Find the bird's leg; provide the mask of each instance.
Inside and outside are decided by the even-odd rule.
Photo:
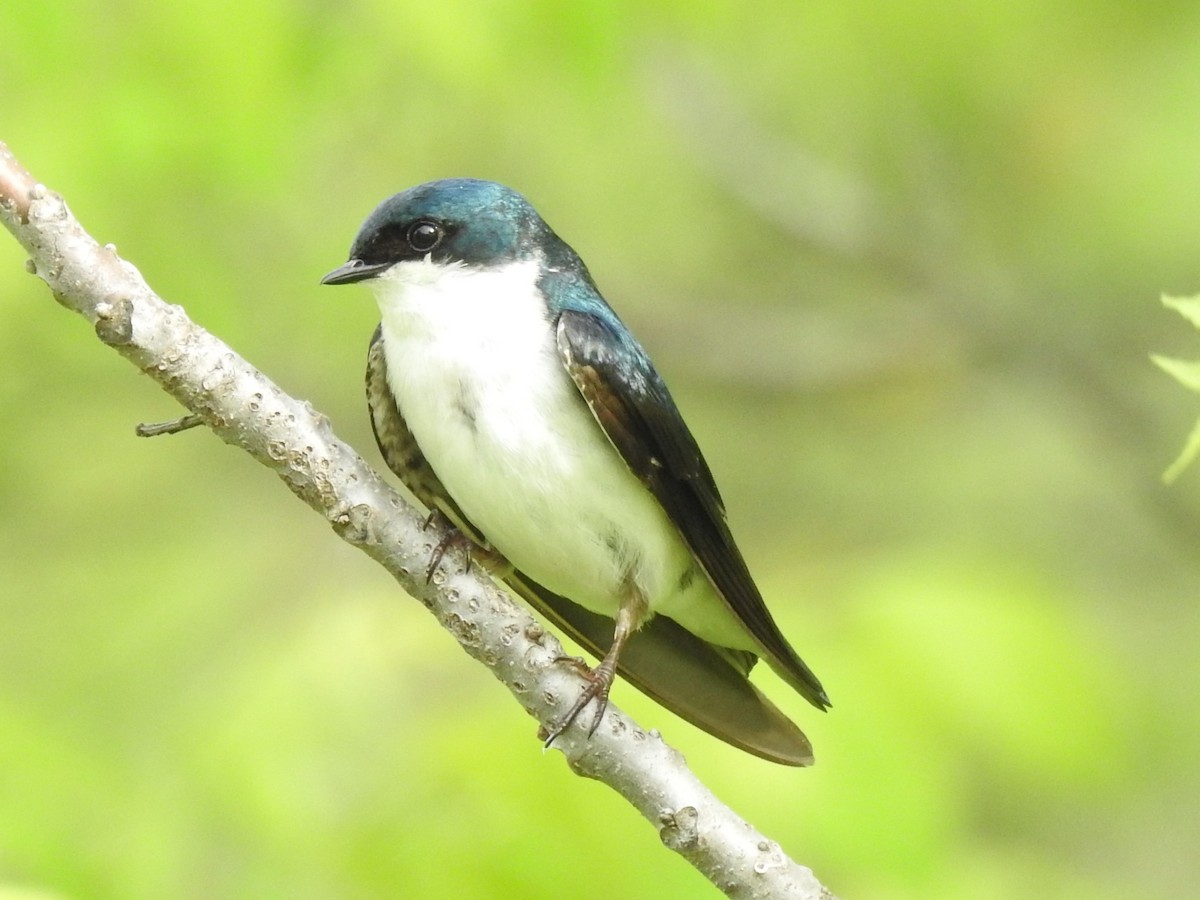
[[[440,511],[435,509],[426,520],[424,528],[428,528],[435,518],[444,521],[447,529],[434,547],[426,573],[426,584],[430,583],[447,550],[452,546],[457,546],[463,549],[466,559],[464,572],[469,572],[471,567],[473,542],[448,520]]]
[[[566,730],[593,698],[598,702],[593,720],[588,730],[588,737],[592,736],[602,720],[607,705],[609,693],[615,678],[616,669],[621,650],[630,636],[646,619],[646,603],[640,592],[635,589],[634,601],[623,604],[618,611],[613,643],[598,666],[584,674],[587,683],[574,704],[557,725],[550,732],[543,746],[549,747],[555,739]],[[579,661],[568,658],[574,665]]]
[[[435,521],[442,523],[446,530],[434,548],[426,572],[426,584],[430,583],[447,550],[454,545],[462,549],[466,558],[464,573],[469,573],[477,557],[487,571],[495,573],[507,564],[503,556],[492,548],[478,545],[475,541],[461,530],[439,509],[435,508],[427,517],[422,528],[427,530]]]

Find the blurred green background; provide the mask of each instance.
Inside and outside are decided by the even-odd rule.
[[[86,227],[138,265],[153,286],[295,394],[309,399],[376,466],[361,387],[365,346],[378,315],[368,292],[322,290],[317,279],[342,260],[361,219],[387,194],[435,177],[473,175],[517,186],[587,261],[606,295],[651,350],[711,461],[741,543],[784,630],[824,680],[836,706],[822,717],[762,671],[758,679],[813,737],[819,763],[811,771],[774,767],[724,746],[619,685],[615,701],[671,740],[720,796],[846,898],[1183,897],[1198,890],[1200,470],[1167,489],[1159,480],[1197,415],[1196,399],[1148,363],[1148,352],[1200,357],[1199,336],[1157,297],[1199,291],[1200,5],[1101,2],[811,3],[606,2],[90,3],[49,0],[8,9],[0,26],[0,135],[36,177],[63,193]],[[133,424],[177,416],[174,403],[55,304],[7,236],[0,241],[0,873],[0,898],[680,897],[711,892],[627,805],[538,749],[534,723],[376,566],[341,542],[262,468],[205,432],[139,441]]]

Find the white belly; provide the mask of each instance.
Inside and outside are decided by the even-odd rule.
[[[519,263],[497,273],[420,263],[400,263],[376,281],[390,384],[399,406],[425,456],[461,509],[497,549],[516,566],[543,585],[593,611],[612,617],[633,584],[652,610],[664,612],[698,634],[729,646],[749,646],[744,632],[700,573],[693,571],[692,556],[654,497],[632,474],[595,421],[559,359],[554,334],[535,289],[536,263]]]

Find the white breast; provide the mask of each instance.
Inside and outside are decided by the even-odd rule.
[[[702,578],[682,578],[692,564],[690,553],[649,491],[632,475],[596,423],[558,357],[555,336],[536,285],[539,265],[532,260],[484,270],[427,261],[399,263],[371,282],[381,309],[384,346],[392,392],[427,460],[466,515],[513,564],[550,589],[598,613],[614,616],[625,582],[632,577],[653,609],[661,609],[704,637],[709,625],[684,621],[698,605],[717,630],[709,639],[740,647],[747,639]]]

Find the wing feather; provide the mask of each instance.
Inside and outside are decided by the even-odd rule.
[[[695,558],[719,594],[752,635],[771,667],[813,705],[823,709],[830,704],[821,684],[783,636],[762,599],[728,527],[724,506],[709,468],[666,387],[642,349],[600,316],[575,309],[563,310],[557,324],[557,342],[562,362],[606,435],[633,473],[647,486],[677,526]]]

